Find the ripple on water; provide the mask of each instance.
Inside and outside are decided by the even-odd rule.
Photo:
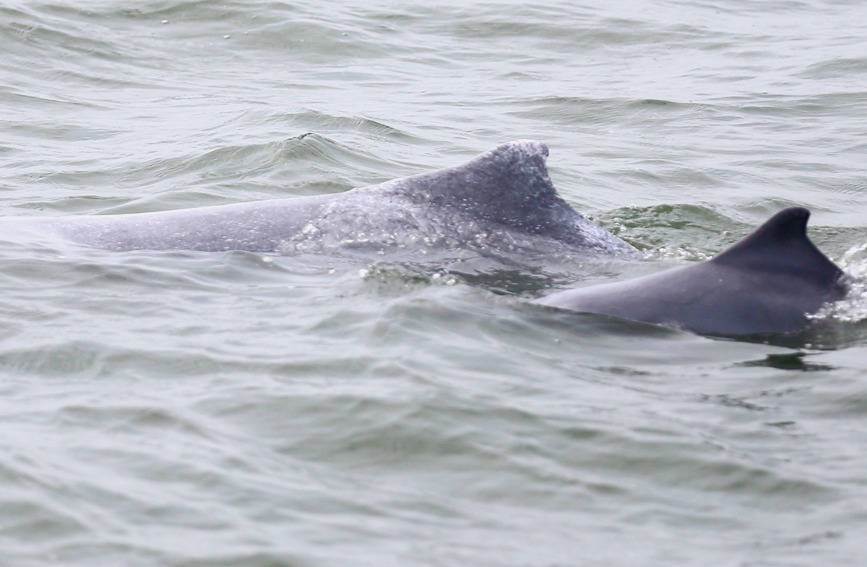
[[[575,565],[856,565],[863,557],[865,366],[862,289],[864,164],[863,5],[796,2],[528,3],[404,5],[148,0],[137,3],[6,3],[0,7],[0,153],[5,214],[87,214],[146,211],[332,192],[453,165],[510,139],[537,138],[551,147],[551,178],[565,199],[647,253],[648,262],[593,261],[553,250],[512,259],[475,248],[438,257],[374,257],[359,248],[340,257],[74,250],[57,242],[0,241],[0,563],[12,565]],[[795,345],[724,341],[599,316],[559,312],[522,302],[549,290],[709,258],[789,204],[812,208],[811,237],[857,282],[825,334]]]

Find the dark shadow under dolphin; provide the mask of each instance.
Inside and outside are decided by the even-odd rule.
[[[501,145],[462,165],[339,193],[148,213],[46,217],[9,217],[0,219],[0,231],[54,236],[82,245],[113,250],[157,250],[244,251],[286,254],[328,254],[350,249],[381,253],[401,250],[470,248],[497,251],[585,251],[597,254],[629,255],[635,252],[630,245],[581,216],[558,195],[549,178],[545,164],[549,149],[543,144],[531,141],[518,141]]]
[[[799,331],[808,325],[810,315],[819,311],[824,304],[841,299],[846,295],[847,286],[843,272],[808,240],[806,227],[810,212],[803,208],[788,208],[776,214],[753,233],[709,261],[628,280],[589,286],[560,292],[535,300],[540,304],[577,311],[603,314],[693,331],[701,334],[731,336],[789,333]]]

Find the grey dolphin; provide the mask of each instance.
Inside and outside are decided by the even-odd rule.
[[[556,293],[537,300],[541,304],[578,311],[605,314],[623,318],[685,329],[703,334],[733,336],[785,333],[801,330],[809,323],[808,315],[817,312],[823,304],[843,298],[847,291],[843,272],[814,246],[805,233],[810,212],[803,208],[788,208],[776,214],[750,235],[707,262],[624,281],[590,286]]]
[[[558,246],[606,254],[630,254],[634,248],[580,215],[558,195],[549,178],[545,164],[549,149],[543,144],[531,141],[505,143],[462,165],[340,193],[149,213],[47,217],[6,217],[0,221],[0,229],[52,234],[77,243],[112,250],[152,249],[218,251],[239,250],[288,254],[327,251],[348,247],[379,250],[424,247],[467,247],[513,250],[521,247],[536,251]]]

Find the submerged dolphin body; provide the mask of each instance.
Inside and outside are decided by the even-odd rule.
[[[816,248],[806,235],[806,226],[810,212],[802,208],[788,208],[776,214],[753,233],[707,262],[624,281],[590,286],[556,293],[537,300],[541,304],[577,311],[611,315],[622,318],[675,327],[709,335],[738,336],[795,332],[809,324],[808,315],[815,313],[826,303],[843,298],[848,291],[842,271]]]
[[[238,250],[287,254],[327,252],[347,248],[380,250],[425,247],[546,251],[556,247],[606,254],[630,254],[635,249],[582,216],[560,198],[549,179],[545,163],[549,151],[545,145],[531,140],[506,143],[460,166],[391,181],[341,193],[150,213],[28,218],[8,217],[0,220],[0,228],[42,234],[48,233],[76,243],[111,250],[184,250],[221,251]]]

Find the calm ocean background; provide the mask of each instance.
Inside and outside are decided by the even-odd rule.
[[[0,1],[0,217],[139,212],[335,192],[460,163],[504,141],[531,137],[549,145],[551,179],[570,204],[646,252],[646,262],[545,258],[482,263],[465,273],[368,259],[264,256],[250,253],[118,252],[25,245],[6,233],[0,243],[0,566],[636,566],[861,566],[867,550],[867,302],[860,288],[809,337],[771,344],[714,339],[600,317],[541,309],[525,301],[551,290],[697,261],[717,253],[786,205],[812,209],[810,236],[854,277],[867,273],[867,3],[856,1],[441,2],[113,1]]]

